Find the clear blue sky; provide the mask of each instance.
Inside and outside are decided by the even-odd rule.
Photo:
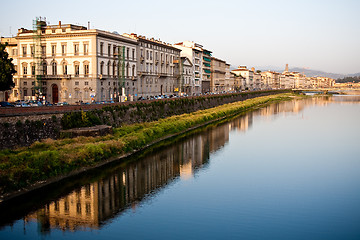
[[[206,48],[213,51],[214,56],[225,60],[234,66],[240,65],[255,66],[271,66],[284,68],[286,62],[292,67],[303,67],[337,73],[351,73],[360,72],[360,0],[272,0],[217,0],[197,1],[191,0],[176,1],[154,0],[119,1],[111,0],[96,1],[92,0],[85,1],[81,0],[44,1],[36,0],[8,0],[2,3],[2,13],[0,17],[0,36],[7,36],[16,33],[19,27],[32,28],[32,20],[37,16],[46,17],[50,24],[57,24],[60,19],[64,23],[71,23],[87,26],[87,22],[91,21],[91,27],[120,33],[132,32],[149,37],[159,38],[163,41],[172,43],[190,40],[200,43]]]

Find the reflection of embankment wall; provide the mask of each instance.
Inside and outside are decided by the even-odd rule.
[[[138,102],[130,104],[112,105],[106,106],[100,109],[86,109],[85,106],[83,111],[79,110],[79,106],[67,107],[65,112],[60,111],[58,107],[54,113],[49,107],[47,113],[37,111],[35,107],[31,113],[28,108],[24,113],[11,114],[11,109],[8,110],[9,114],[2,113],[0,117],[0,149],[11,148],[18,146],[27,146],[39,140],[49,138],[56,139],[60,137],[60,130],[81,127],[85,127],[104,124],[115,127],[127,124],[153,121],[170,116],[182,114],[215,107],[220,105],[262,96],[276,94],[287,91],[273,91],[253,92],[232,94],[203,96],[203,97],[184,98],[172,100],[166,100],[146,102]]]

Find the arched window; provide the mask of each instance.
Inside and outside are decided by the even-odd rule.
[[[116,77],[116,64],[114,60],[113,65],[113,77]]]
[[[100,74],[103,75],[104,62],[102,61],[100,64]]]
[[[79,77],[80,69],[80,63],[78,62],[74,62],[75,73],[75,77]]]
[[[52,62],[51,67],[52,65],[52,75],[57,75],[57,63],[56,62]]]
[[[110,61],[108,61],[107,66],[107,75],[110,76],[110,65],[111,65]]]
[[[35,65],[36,67],[35,63],[31,63],[31,73],[32,77],[35,77],[36,73],[36,70]]]
[[[68,74],[67,71],[67,65],[65,61],[64,63],[63,61],[62,66],[63,75],[67,75]]]
[[[47,75],[47,64],[48,63],[44,62],[42,64],[42,73],[43,75]]]
[[[89,73],[89,62],[85,61],[87,62],[84,62],[84,77],[88,77]]]

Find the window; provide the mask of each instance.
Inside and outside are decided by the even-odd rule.
[[[35,64],[32,64],[31,67],[31,74],[34,78],[35,74]]]
[[[135,57],[135,49],[132,49],[132,58],[134,61]]]
[[[75,63],[75,77],[79,77],[79,63]]]
[[[101,62],[100,65],[100,74],[103,75],[104,62]]]
[[[89,82],[85,81],[84,83],[86,86],[89,85]]]
[[[31,57],[34,57],[35,52],[35,48],[32,44],[32,46],[30,46],[31,53]]]
[[[88,77],[89,73],[89,63],[85,63],[84,66],[84,77]]]
[[[58,63],[54,62],[52,64],[52,75],[57,75],[57,64]]]
[[[66,62],[63,62],[62,68],[63,70],[63,75],[67,75],[67,67]]]
[[[88,48],[89,48],[88,44],[84,44],[84,55],[88,55]]]
[[[27,56],[27,46],[24,46],[22,47],[23,57],[25,57]]]
[[[79,55],[79,44],[74,44],[74,55]]]
[[[41,47],[41,54],[45,56],[46,56],[46,46],[44,45],[42,46]]]
[[[17,55],[17,49],[13,49],[12,51],[12,55],[15,56]]]
[[[52,45],[52,56],[56,56],[56,45]]]
[[[108,55],[110,58],[111,54],[111,44],[108,44]]]
[[[110,75],[110,61],[108,61],[107,66],[107,73],[109,77]]]
[[[150,52],[150,60],[152,60],[153,56],[153,52],[151,50]]]
[[[116,64],[114,60],[113,65],[113,77],[116,77]]]
[[[78,87],[79,83],[78,80],[77,82],[76,80],[75,85],[77,85]]]
[[[23,66],[23,75],[27,75],[27,66]]]
[[[149,57],[149,52],[150,51],[146,50],[146,58],[148,61]]]
[[[129,71],[130,67],[129,64],[127,64],[126,69],[126,76],[128,79],[129,75]]]
[[[100,43],[100,54],[102,57],[103,53],[103,43]]]
[[[129,48],[127,48],[127,55],[126,56],[128,60],[130,56],[129,55]]]
[[[135,65],[133,65],[132,68],[132,76],[135,76]]]
[[[32,89],[32,96],[35,96],[35,89]]]
[[[62,46],[62,55],[65,56],[66,54],[66,46],[64,43]]]
[[[43,75],[47,75],[47,64],[48,63],[44,62],[42,64],[42,71]]]
[[[114,44],[113,49],[113,54],[115,57],[116,51],[116,46]]]

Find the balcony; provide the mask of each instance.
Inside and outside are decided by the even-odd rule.
[[[36,77],[37,79],[48,80],[55,80],[70,79],[72,78],[72,76],[68,74],[64,75],[37,75]]]
[[[208,57],[203,57],[203,60],[209,62],[211,62],[211,59],[207,58]]]

